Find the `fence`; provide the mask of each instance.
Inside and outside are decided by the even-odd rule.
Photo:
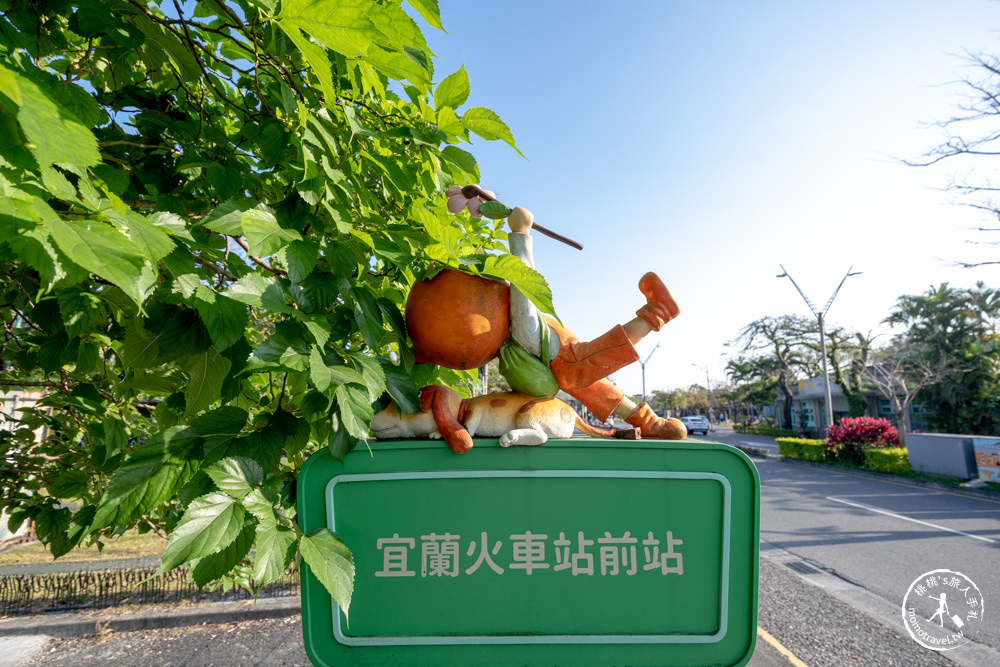
[[[143,568],[27,574],[0,575],[0,615],[13,615],[97,609],[128,604],[151,604],[183,601],[231,601],[254,598],[246,589],[234,587],[228,590],[204,591],[188,580],[187,569],[173,570],[146,581],[156,571],[155,567]],[[276,597],[295,596],[299,594],[299,571],[295,568],[286,573],[277,581],[259,590],[257,597]]]

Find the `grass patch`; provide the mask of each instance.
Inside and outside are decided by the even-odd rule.
[[[106,542],[102,550],[98,551],[96,546],[76,548],[56,561],[41,543],[35,542],[0,554],[0,565],[29,564],[58,562],[63,563],[67,562],[160,557],[168,541],[151,532],[140,535],[136,530],[131,530],[112,540]]]

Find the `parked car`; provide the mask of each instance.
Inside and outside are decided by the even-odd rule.
[[[701,415],[695,416],[687,416],[681,417],[681,421],[686,427],[689,434],[692,434],[700,431],[702,435],[707,435],[711,427],[706,417]]]

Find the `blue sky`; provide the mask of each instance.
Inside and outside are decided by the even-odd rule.
[[[660,343],[646,367],[646,391],[705,383],[706,367],[713,385],[720,380],[731,341],[745,324],[767,315],[811,314],[789,280],[776,278],[781,262],[817,306],[824,305],[850,266],[864,274],[848,279],[828,314],[829,323],[863,331],[890,331],[878,325],[901,294],[918,294],[943,281],[966,288],[978,280],[1000,288],[1000,268],[958,269],[955,260],[984,259],[991,249],[968,245],[983,217],[940,190],[961,164],[916,169],[899,164],[898,158],[917,158],[943,138],[929,123],[950,117],[963,99],[958,77],[976,72],[963,59],[964,52],[999,52],[1000,4],[986,0],[877,0],[812,3],[760,0],[756,2],[593,2],[440,0],[445,33],[423,26],[436,60],[437,82],[464,64],[472,83],[468,106],[489,106],[508,124],[527,160],[500,142],[474,141],[471,150],[479,161],[483,184],[509,205],[526,206],[542,224],[584,244],[580,252],[539,236],[535,245],[536,262],[552,288],[558,315],[584,340],[630,319],[643,300],[635,285],[645,271],[659,272],[680,304],[682,315],[637,346],[643,360]],[[613,376],[626,393],[640,393],[643,379],[638,363]]]

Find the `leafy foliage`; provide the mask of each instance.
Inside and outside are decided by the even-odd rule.
[[[904,475],[910,472],[910,465],[907,450],[902,448],[882,449],[873,448],[864,450],[865,466],[869,469],[878,472],[890,474]]]
[[[501,222],[449,215],[443,191],[453,184],[479,182],[477,161],[459,146],[473,134],[517,146],[498,114],[478,106],[462,111],[471,91],[465,68],[442,78],[435,90],[433,59],[420,28],[397,0],[234,0],[193,2],[118,0],[0,1],[0,298],[2,386],[40,392],[37,406],[14,413],[0,436],[0,508],[10,513],[13,528],[29,518],[57,557],[84,541],[99,544],[132,525],[171,533],[162,568],[189,563],[195,581],[255,586],[275,580],[300,552],[346,612],[353,574],[350,552],[333,533],[303,536],[295,521],[294,481],[307,455],[325,446],[342,458],[367,432],[375,403],[385,391],[405,410],[414,411],[417,387],[430,382],[461,383],[466,375],[415,364],[402,313],[409,285],[444,266],[506,278],[549,311],[552,297],[538,273],[495,256],[505,238]],[[436,1],[410,0],[414,10],[432,27],[442,28]]]
[[[994,435],[1000,434],[1000,335],[997,330],[1000,319],[1000,291],[979,282],[971,288],[955,288],[946,283],[929,289],[923,295],[902,295],[885,321],[892,325],[905,327],[905,333],[892,346],[902,381],[915,389],[915,399],[924,406],[932,429],[943,432]]]
[[[779,437],[775,439],[779,449],[779,454],[784,457],[801,460],[817,462],[822,462],[827,460],[828,456],[828,451],[824,440],[788,437]]]
[[[868,449],[899,448],[899,435],[896,428],[887,420],[868,417],[858,417],[856,418],[843,418],[827,429],[826,446],[835,459],[861,465],[865,464],[864,451]]]

